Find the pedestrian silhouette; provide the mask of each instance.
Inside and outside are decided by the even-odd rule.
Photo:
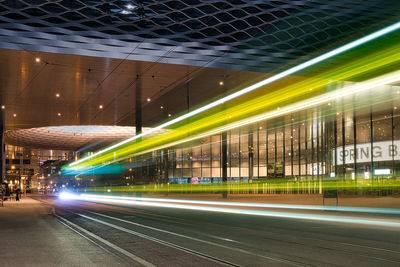
[[[19,201],[20,199],[20,195],[21,191],[20,188],[17,188],[15,192],[16,194],[16,201]]]

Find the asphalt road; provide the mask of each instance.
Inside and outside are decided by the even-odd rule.
[[[71,230],[71,234],[80,233],[116,257],[125,265],[164,266],[215,266],[222,265],[245,266],[400,266],[400,229],[364,225],[276,218],[180,209],[139,206],[123,206],[116,204],[106,204],[81,201],[62,202],[49,198],[44,198],[40,200],[55,207],[55,213],[58,220]],[[331,215],[335,213],[325,212]]]

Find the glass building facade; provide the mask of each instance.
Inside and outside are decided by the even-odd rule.
[[[223,139],[226,134],[226,153],[227,157],[226,168],[228,181],[246,181],[254,179],[286,178],[315,180],[335,178],[345,180],[394,178],[400,176],[400,87],[393,85],[379,87],[380,96],[374,98],[372,90],[361,96],[355,96],[328,102],[323,105],[228,131],[228,132],[203,138],[194,142],[161,151],[155,151],[145,163],[149,166],[156,166],[153,176],[164,177],[171,183],[200,183],[221,182],[223,175]]]

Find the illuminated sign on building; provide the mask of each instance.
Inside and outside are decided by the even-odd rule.
[[[391,170],[389,169],[376,169],[374,172],[375,175],[387,175],[391,174]]]
[[[336,159],[337,165],[349,164],[354,163],[355,160],[358,163],[365,163],[373,161],[385,161],[400,160],[400,140],[396,140],[394,141],[387,141],[368,143],[356,144],[356,146],[352,145],[346,145],[343,151],[343,147],[337,147],[336,151],[337,155]],[[333,158],[335,158],[335,150],[332,153]]]

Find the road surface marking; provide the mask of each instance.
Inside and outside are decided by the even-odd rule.
[[[66,219],[58,215],[54,214],[54,216],[60,220],[74,227],[80,231],[97,240],[101,242],[119,252],[124,255],[141,264],[144,266],[149,267],[155,267],[157,266],[123,249],[104,239],[94,234]]]
[[[237,248],[225,246],[220,244],[192,237],[187,236],[180,234],[140,224],[129,221],[98,213],[94,212],[90,212],[90,213],[104,217],[131,224],[139,226],[153,230],[166,233],[177,236],[212,245],[242,253],[264,258],[269,260],[276,261],[296,266],[308,266],[301,263],[294,261],[280,258],[270,257],[250,252]],[[122,231],[159,243],[172,247],[180,249],[204,256],[208,258],[212,258],[226,263],[230,265],[236,265],[225,260],[221,260],[199,252],[165,241],[125,228],[91,217],[80,213],[74,213],[83,217]]]

